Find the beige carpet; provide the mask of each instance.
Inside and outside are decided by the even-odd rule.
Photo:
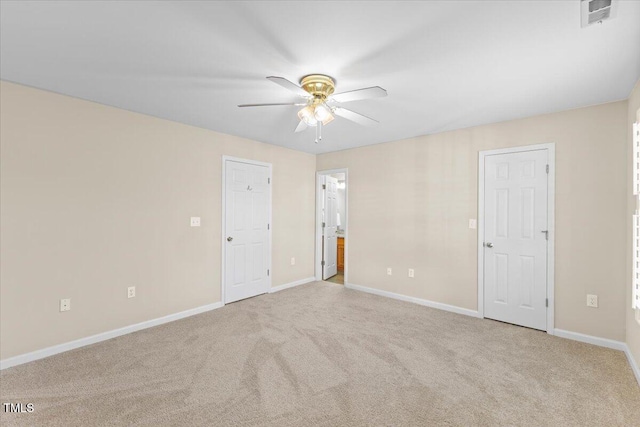
[[[335,275],[325,280],[325,281],[337,284],[344,284],[344,273],[341,271],[337,271],[339,272]]]
[[[518,426],[639,426],[640,390],[623,353],[550,336],[544,333],[487,320],[480,320],[346,289],[342,286],[319,282],[239,302],[210,312],[6,370],[0,374],[1,402],[34,402],[35,413],[0,416],[2,426],[101,426],[105,425],[176,426],[272,425],[277,426],[443,425]]]

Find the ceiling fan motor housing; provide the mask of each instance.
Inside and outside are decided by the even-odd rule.
[[[300,81],[300,84],[303,89],[311,95],[313,96],[314,100],[319,103],[325,102],[330,95],[334,93],[335,87],[335,82],[330,76],[314,74],[303,77]]]

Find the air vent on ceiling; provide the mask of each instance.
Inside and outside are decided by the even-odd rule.
[[[602,22],[611,18],[615,17],[618,5],[618,0],[581,0],[581,26],[585,27]]]

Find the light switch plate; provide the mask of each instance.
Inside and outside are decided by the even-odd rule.
[[[191,217],[190,219],[190,223],[191,227],[200,227],[201,223],[201,218],[199,217]]]
[[[133,287],[128,287],[128,291],[127,292],[128,298],[132,298],[136,296],[136,291],[135,286],[131,286]]]
[[[598,306],[598,296],[596,295],[592,295],[588,294],[587,297],[587,306],[590,307],[597,308]]]
[[[290,262],[293,267],[296,263],[296,261],[295,257],[292,257],[291,260],[291,262]]]
[[[414,269],[410,269],[412,268],[408,269],[408,277],[410,278],[414,278],[415,274]]]
[[[61,299],[60,302],[60,312],[70,311],[70,299]]]
[[[391,276],[392,274],[392,268],[387,268],[387,275]]]
[[[469,229],[476,229],[477,227],[477,220],[475,219],[469,219]]]

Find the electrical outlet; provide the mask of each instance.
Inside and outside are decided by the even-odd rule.
[[[128,298],[132,298],[136,296],[136,293],[135,286],[131,286],[133,287],[128,287],[128,292],[127,290]]]
[[[392,268],[387,268],[387,275],[391,276],[392,274]]]
[[[290,262],[293,267],[296,263],[295,257],[292,257],[291,260],[291,262]]]
[[[469,219],[469,229],[476,229],[477,227],[477,220],[475,219]]]
[[[410,269],[412,268],[408,269],[408,277],[410,278],[414,278],[414,269]]]
[[[201,223],[201,221],[200,217],[191,217],[190,219],[190,223],[191,227],[200,227]]]
[[[587,306],[597,308],[598,306],[598,296],[596,295],[589,295],[588,293],[587,298]]]
[[[60,302],[60,312],[70,311],[70,299],[61,299]]]

